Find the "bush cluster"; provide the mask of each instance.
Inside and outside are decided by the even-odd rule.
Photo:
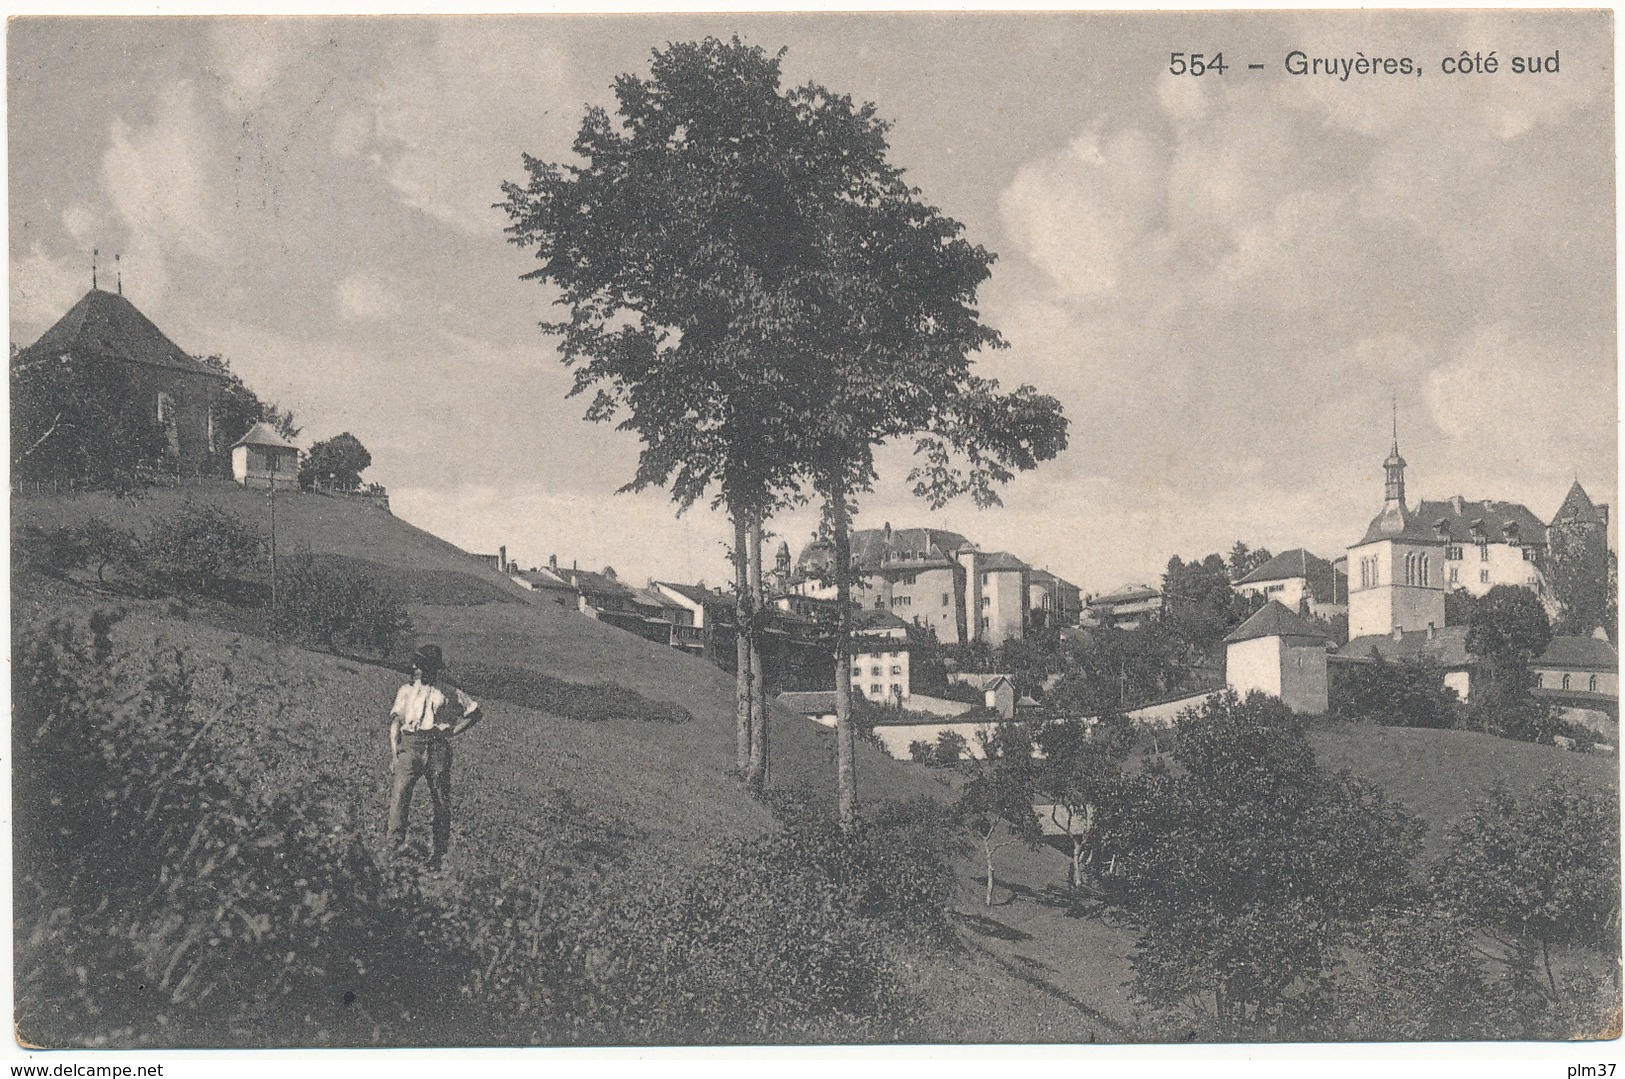
[[[613,683],[575,683],[514,665],[487,665],[459,663],[456,674],[459,685],[477,698],[499,699],[562,717],[589,722],[617,719],[664,723],[686,723],[693,719],[692,713],[679,704],[648,698],[632,689]]]
[[[295,556],[285,570],[279,570],[275,623],[279,633],[288,634],[309,645],[319,645],[329,649],[345,648],[385,656],[393,655],[411,632],[411,621],[403,602],[368,576],[348,565],[319,562],[307,552]]]
[[[144,568],[153,575],[183,587],[202,592],[217,592],[231,579],[254,567],[264,555],[263,539],[235,515],[218,507],[187,501],[171,512],[154,520],[142,545]]]

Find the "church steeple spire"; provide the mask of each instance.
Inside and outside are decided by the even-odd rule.
[[[1384,505],[1397,505],[1401,510],[1405,509],[1404,470],[1406,463],[1399,451],[1397,437],[1397,395],[1392,402],[1392,443],[1390,456],[1384,463],[1385,476]]]

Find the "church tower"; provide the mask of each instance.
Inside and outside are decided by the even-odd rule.
[[[1380,512],[1371,522],[1363,538],[1349,548],[1349,638],[1376,634],[1385,636],[1396,630],[1421,630],[1445,625],[1444,609],[1446,537],[1426,524],[1419,509],[1414,514],[1407,504],[1404,480],[1405,461],[1398,450],[1396,409],[1390,454],[1384,462],[1384,500]]]

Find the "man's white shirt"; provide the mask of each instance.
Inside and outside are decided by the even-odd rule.
[[[415,682],[403,685],[398,691],[391,714],[400,720],[403,731],[450,731],[452,723],[440,717],[441,709],[454,699],[465,717],[478,708],[478,702],[457,688],[451,688],[451,697],[438,686],[428,683]]]

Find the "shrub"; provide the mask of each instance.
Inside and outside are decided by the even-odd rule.
[[[562,717],[591,722],[619,719],[667,723],[686,723],[693,719],[693,714],[679,704],[650,699],[635,691],[614,683],[587,684],[571,682],[535,671],[511,665],[490,666],[460,663],[455,673],[459,685],[477,698],[500,699]]]
[[[411,621],[403,603],[365,574],[346,565],[319,563],[308,553],[300,553],[278,577],[276,623],[279,632],[289,634],[306,643],[333,649],[343,647],[384,656],[394,653],[411,632]]]
[[[188,501],[170,513],[153,521],[141,551],[149,571],[176,584],[202,592],[218,591],[232,578],[252,567],[262,555],[262,539],[237,516],[217,507]]]
[[[964,736],[953,730],[942,730],[939,735],[933,751],[933,763],[939,767],[953,767],[968,754],[968,743]]]

